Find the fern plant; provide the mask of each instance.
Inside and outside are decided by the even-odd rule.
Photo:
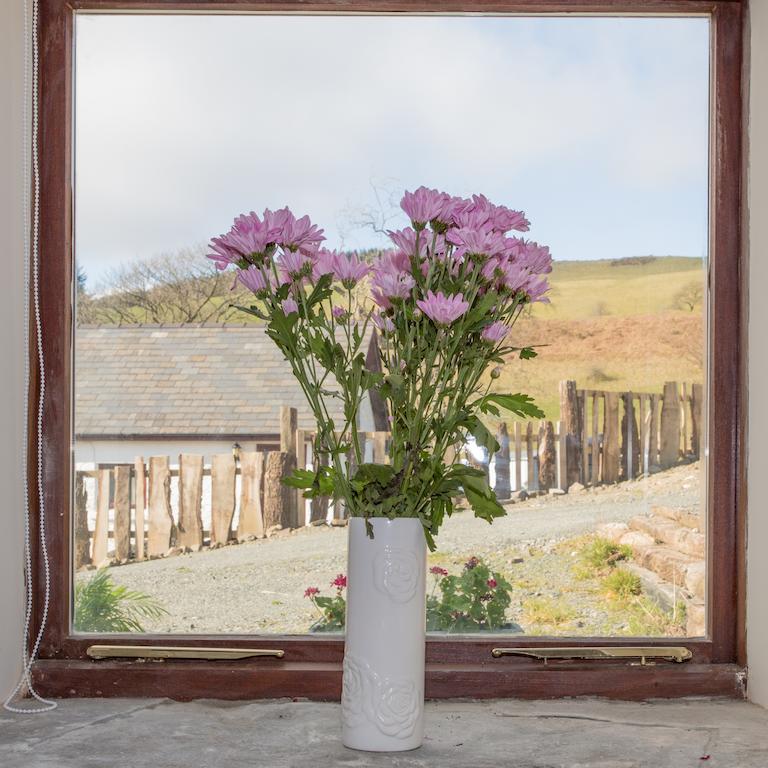
[[[169,613],[155,598],[143,593],[115,584],[106,569],[99,569],[90,581],[78,583],[75,588],[74,630],[81,632],[144,632],[142,619],[156,619]]]

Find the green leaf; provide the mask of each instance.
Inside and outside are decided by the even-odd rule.
[[[501,448],[493,435],[477,417],[470,417],[466,422],[469,431],[473,436],[478,445],[484,447],[491,453],[495,453]]]
[[[536,358],[538,354],[533,347],[525,347],[519,350],[519,355],[520,359],[531,359]]]
[[[528,418],[545,418],[545,414],[534,402],[530,396],[520,393],[514,394],[489,394],[472,403],[472,407],[479,407],[480,410],[485,413],[489,412],[489,404],[494,404],[521,417]]]
[[[503,507],[499,504],[494,493],[490,488],[485,477],[477,477],[467,476],[464,481],[464,488],[467,499],[474,512],[475,516],[485,520],[490,523],[495,518],[505,516],[506,512]]]
[[[364,481],[373,481],[383,486],[388,484],[394,475],[394,466],[388,465],[369,463],[364,463],[359,466],[354,478],[355,480]]]

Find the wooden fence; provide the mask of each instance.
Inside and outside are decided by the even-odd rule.
[[[265,536],[278,530],[293,529],[315,522],[344,519],[344,508],[339,504],[330,509],[328,498],[305,502],[301,492],[283,485],[281,481],[297,466],[311,466],[313,433],[297,428],[296,408],[282,407],[280,417],[280,435],[271,451],[235,451],[211,456],[208,465],[202,454],[180,454],[177,465],[172,466],[170,456],[136,457],[132,464],[99,464],[96,469],[77,471],[75,481],[74,560],[75,568],[156,557]],[[368,460],[385,464],[388,432],[360,432],[359,436]],[[210,483],[210,526],[203,528],[203,479]],[[95,520],[92,529],[88,519],[88,485],[95,494]]]
[[[562,381],[560,385],[561,421],[513,422],[511,434],[505,423],[500,424],[497,437],[500,447],[493,460],[495,475],[494,489],[500,499],[509,498],[512,490],[543,491],[554,489],[566,491],[575,483],[592,486],[632,479],[674,466],[683,459],[694,460],[701,456],[703,436],[702,410],[704,390],[700,384],[689,385],[667,382],[662,393],[615,392],[577,388],[575,381]],[[489,471],[488,462],[472,461]]]
[[[181,454],[173,468],[169,456],[137,457],[132,464],[104,465],[76,472],[75,493],[74,550],[75,567],[142,559],[270,535],[274,531],[345,517],[341,504],[330,510],[326,498],[306,503],[300,492],[283,485],[281,480],[297,466],[311,466],[312,432],[298,429],[296,408],[282,407],[280,417],[280,435],[272,451],[236,451],[212,456],[208,465],[200,454]],[[702,451],[702,385],[665,384],[663,393],[636,393],[578,389],[574,380],[560,382],[561,421],[519,422],[500,424],[497,437],[501,449],[493,456],[494,489],[501,500],[510,498],[512,491],[566,491],[576,482],[586,486],[618,482],[673,466],[683,458],[696,459]],[[387,463],[389,432],[360,432],[359,437],[366,462]],[[203,529],[203,478],[210,478],[210,528]],[[89,528],[86,477],[95,488],[95,525]],[[464,459],[491,472],[490,460],[479,461],[465,448]],[[171,484],[175,484],[176,510],[172,509]]]

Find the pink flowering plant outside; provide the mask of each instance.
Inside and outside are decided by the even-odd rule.
[[[265,321],[267,334],[281,349],[304,393],[317,421],[313,470],[300,468],[284,482],[305,490],[305,497],[328,496],[343,501],[350,516],[420,518],[429,547],[434,550],[437,532],[457,497],[465,496],[477,516],[490,522],[504,513],[482,471],[445,457],[457,455],[469,436],[492,453],[499,448],[482,418],[505,411],[519,417],[540,418],[544,415],[526,394],[493,393],[494,369],[513,354],[525,359],[536,356],[532,347],[514,347],[508,342],[509,330],[529,304],[545,300],[551,263],[549,249],[519,236],[530,227],[523,213],[493,203],[481,194],[465,199],[423,187],[405,194],[400,205],[410,219],[411,227],[389,233],[393,246],[370,261],[322,248],[323,234],[306,216],[297,219],[288,209],[239,216],[229,232],[212,240],[210,256],[221,269],[234,268],[237,280],[253,292],[256,302],[240,309]],[[377,393],[386,405],[391,429],[388,464],[366,464],[356,428],[362,403],[369,390]],[[381,364],[373,371],[366,364],[367,340],[375,327]],[[332,419],[331,399],[340,401],[344,424]]]

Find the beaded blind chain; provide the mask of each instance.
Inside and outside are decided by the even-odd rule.
[[[24,510],[24,557],[26,598],[22,653],[22,671],[19,681],[3,705],[6,710],[22,714],[43,713],[56,708],[57,704],[40,696],[34,687],[31,673],[47,622],[50,600],[50,566],[46,538],[42,454],[42,427],[46,380],[45,375],[39,291],[39,201],[40,197],[38,140],[39,118],[38,88],[39,84],[39,42],[38,38],[39,0],[24,0],[24,101],[23,106],[24,140],[23,156],[24,168],[23,209],[24,229],[24,429],[22,446]],[[31,305],[34,316],[37,357],[40,381],[36,409],[36,470],[39,516],[39,541],[44,570],[44,599],[40,625],[32,650],[28,651],[31,627],[33,599],[28,460],[28,430],[30,371],[29,355],[30,351],[29,314]],[[22,705],[25,695],[30,696],[43,706]],[[32,296],[30,297],[30,277],[32,282]]]

